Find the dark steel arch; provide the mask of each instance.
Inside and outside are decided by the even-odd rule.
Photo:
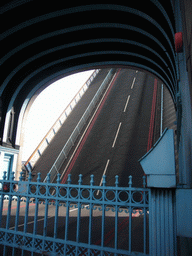
[[[9,110],[14,109],[15,114],[14,119],[12,137],[9,142],[15,147],[15,141],[18,119],[23,103],[33,90],[38,90],[45,82],[49,82],[59,76],[81,70],[112,65],[119,66],[131,66],[143,69],[152,73],[161,79],[169,89],[175,102],[176,100],[177,86],[176,63],[174,45],[174,35],[175,29],[173,8],[171,0],[165,1],[161,0],[129,1],[125,4],[124,2],[116,4],[78,4],[62,1],[48,2],[41,6],[37,0],[24,0],[18,1],[12,1],[0,2],[0,11],[3,21],[0,40],[1,44],[0,69],[1,74],[0,81],[0,95],[2,103],[1,117],[0,136],[4,141],[8,142],[5,135],[3,139],[3,134],[5,125],[9,118]]]

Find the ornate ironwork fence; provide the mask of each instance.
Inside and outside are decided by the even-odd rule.
[[[79,179],[78,184],[72,184],[71,177],[69,174],[67,184],[60,184],[60,175],[57,176],[57,183],[50,183],[50,178],[48,174],[46,183],[42,182],[39,174],[36,182],[32,182],[30,174],[28,181],[23,181],[22,172],[19,181],[14,180],[14,174],[6,181],[6,173],[1,181],[2,185],[0,193],[0,239],[1,249],[5,256],[10,252],[13,255],[39,255],[147,255],[149,252],[149,240],[148,225],[149,203],[150,190],[146,187],[145,177],[143,177],[143,188],[136,188],[132,187],[132,178],[130,175],[128,187],[119,187],[118,175],[114,180],[114,186],[106,186],[106,177],[103,175],[102,186],[94,186],[94,176],[90,175],[90,185],[83,185],[82,175],[79,175]]]

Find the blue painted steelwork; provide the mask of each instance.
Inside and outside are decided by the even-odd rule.
[[[158,189],[154,188],[156,189],[151,189],[150,198],[150,219],[149,223],[150,243],[149,241],[150,247],[150,255],[153,256],[164,256],[162,255],[171,256],[177,256],[176,233],[176,229],[175,206],[175,190],[167,189]]]
[[[164,95],[164,91],[163,84],[161,86],[161,116],[160,131],[160,136],[162,136],[163,130],[163,107],[164,97],[163,99]]]
[[[23,181],[22,172],[19,181],[14,180],[14,172],[7,181],[5,172],[2,183],[8,182],[10,186],[10,191],[6,192],[0,191],[0,244],[4,246],[4,255],[6,255],[7,250],[12,248],[12,255],[18,255],[18,250],[22,256],[25,251],[30,251],[32,255],[36,253],[51,255],[148,255],[148,220],[150,191],[146,186],[146,177],[143,177],[143,188],[132,188],[132,176],[129,177],[129,187],[123,188],[119,186],[118,176],[115,177],[115,187],[106,186],[106,176],[103,176],[103,181],[102,186],[94,186],[94,175],[91,174],[90,185],[83,185],[82,175],[79,175],[79,179],[78,184],[71,184],[71,175],[68,176],[67,184],[61,184],[60,174],[57,175],[57,183],[50,183],[50,175],[48,175],[46,183],[41,181],[40,172],[36,182],[32,182],[30,174],[28,181]],[[136,245],[140,247],[139,252],[135,253],[135,248],[133,237],[133,233],[138,235]],[[42,208],[44,213],[43,218],[39,219]],[[5,196],[8,196],[8,205],[5,201]],[[63,234],[57,231],[62,229]],[[13,208],[15,212],[15,216],[13,216]],[[33,221],[30,220],[33,214]],[[14,196],[17,200],[12,200]],[[21,213],[24,208],[24,214]],[[18,189],[14,190],[15,186]],[[136,218],[133,222],[134,217]]]
[[[144,171],[147,176],[147,181],[148,187],[161,188],[175,188],[176,186],[176,173],[175,160],[174,137],[174,131],[171,129],[166,128],[163,133],[162,135],[155,144],[139,161]]]
[[[3,166],[2,170],[3,168],[2,172],[3,170],[2,175],[5,171],[7,174],[7,179],[9,179],[10,175],[11,171],[12,173],[13,159],[14,155],[13,154],[9,154],[5,153],[4,156],[3,162]]]

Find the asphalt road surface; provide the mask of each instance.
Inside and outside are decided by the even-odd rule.
[[[72,163],[67,165],[67,169],[65,162],[62,168],[63,173],[63,183],[67,181],[67,176],[70,172],[72,176],[72,183],[76,184],[78,181],[78,175],[82,173],[84,184],[89,184],[90,180],[90,175],[94,173],[95,185],[102,185],[102,175],[107,175],[107,185],[115,185],[115,175],[119,175],[120,186],[127,187],[129,174],[133,176],[133,186],[142,187],[142,178],[144,174],[142,169],[138,161],[147,151],[147,147],[153,94],[154,80],[152,76],[136,70],[129,70],[121,69],[116,76],[114,81],[111,86],[98,111],[96,116],[93,120],[94,125],[90,125],[87,131],[88,135],[79,148],[75,160],[71,161]]]

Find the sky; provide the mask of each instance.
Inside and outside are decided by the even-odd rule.
[[[79,90],[87,80],[93,72],[95,70],[91,70],[82,72],[72,75],[66,77],[55,82],[42,91],[36,99],[30,109],[25,127],[25,130],[22,161],[26,161],[33,152],[40,142],[45,135],[49,130],[53,124],[57,119]]]

